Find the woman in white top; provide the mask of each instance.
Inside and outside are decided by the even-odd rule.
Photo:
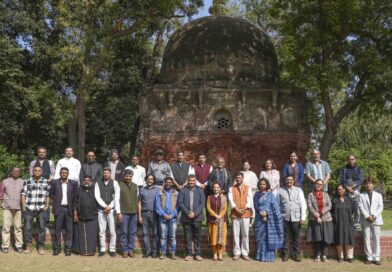
[[[252,191],[252,195],[254,196],[254,195],[257,190],[258,179],[256,174],[252,171],[250,169],[250,165],[249,161],[245,161],[243,162],[242,171],[241,171],[244,175],[244,184],[250,187]],[[255,212],[253,207],[252,209],[252,218],[256,217],[255,216]]]
[[[262,178],[266,178],[269,182],[271,186],[271,192],[276,196],[277,196],[280,185],[280,175],[279,171],[276,170],[276,167],[272,159],[268,159],[264,164],[264,168],[261,172],[260,175],[260,179]]]

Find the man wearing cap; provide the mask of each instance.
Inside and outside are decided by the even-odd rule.
[[[162,149],[158,149],[154,152],[155,158],[155,160],[154,160],[149,163],[148,170],[148,174],[151,174],[155,176],[156,180],[156,185],[161,187],[162,188],[163,187],[165,178],[169,177],[173,178],[173,175],[170,166],[168,162],[164,160],[164,152]]]

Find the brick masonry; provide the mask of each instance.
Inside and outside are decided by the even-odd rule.
[[[381,234],[381,254],[382,258],[392,258],[392,230],[383,230]],[[363,242],[362,233],[358,231],[355,238],[356,242],[354,250],[354,257],[364,256],[363,246]],[[302,251],[304,256],[313,256],[313,248],[311,243],[306,242],[305,231],[302,231],[301,236],[301,245]],[[176,238],[177,244],[177,250],[183,252],[185,249],[184,238],[182,228],[180,225],[177,230],[177,234]],[[208,245],[207,229],[203,227],[202,236],[202,251],[207,254],[211,252],[211,248],[209,244]],[[251,228],[250,233],[250,255],[254,257],[256,250],[256,242],[253,230]],[[143,239],[142,229],[139,225],[136,241],[136,249],[144,248]],[[51,244],[54,239],[54,229],[47,229],[46,244]],[[232,246],[233,242],[231,233],[229,228],[228,235],[228,244],[226,247],[226,253],[231,254],[232,250]],[[329,256],[333,257],[336,256],[336,251],[334,247],[330,245],[329,250]],[[35,240],[38,238],[38,229],[34,229],[33,236]],[[12,244],[14,241],[12,236],[12,238]],[[117,239],[118,241],[119,236],[118,234]]]

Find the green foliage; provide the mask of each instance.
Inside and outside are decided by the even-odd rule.
[[[244,0],[243,3],[246,8],[245,16],[256,22],[266,31],[273,36],[277,46],[279,59],[282,70],[281,78],[296,87],[307,90],[310,98],[319,110],[319,119],[317,123],[313,123],[315,140],[321,143],[321,147],[327,154],[340,124],[350,113],[360,106],[364,109],[374,107],[381,109],[390,107],[392,92],[392,40],[391,23],[392,2],[379,0],[369,1],[362,0],[332,1],[270,0],[265,1]]]
[[[2,145],[0,145],[0,181],[8,177],[13,166],[19,166],[25,174],[27,173],[23,166],[24,166],[23,160],[19,157],[17,155],[8,153],[6,147]]]

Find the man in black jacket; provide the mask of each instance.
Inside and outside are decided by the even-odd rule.
[[[125,165],[124,164],[119,158],[119,151],[116,149],[112,149],[110,154],[111,158],[109,161],[108,160],[104,166],[105,167],[109,167],[111,170],[111,179],[115,180],[118,182],[122,181],[123,177],[123,173],[125,169]]]
[[[205,205],[205,195],[203,190],[196,186],[196,176],[192,174],[188,176],[187,182],[187,186],[182,189],[179,194],[178,200],[178,204],[181,211],[181,221],[183,225],[184,231],[185,240],[186,248],[186,255],[185,260],[188,261],[192,260],[192,240],[194,243],[194,249],[195,255],[194,259],[198,261],[202,261],[200,243],[201,245],[201,227],[203,219],[203,209]]]
[[[82,165],[80,173],[80,181],[84,180],[85,175],[86,176],[90,176],[92,179],[93,183],[95,183],[102,178],[102,166],[100,163],[96,162],[96,156],[94,152],[90,150],[87,154],[87,162]]]

